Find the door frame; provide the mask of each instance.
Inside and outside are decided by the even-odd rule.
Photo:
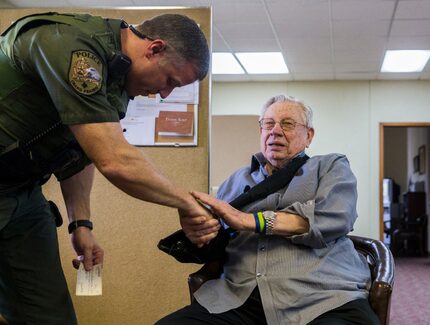
[[[383,240],[384,236],[384,226],[383,215],[384,211],[383,204],[383,190],[384,168],[385,164],[384,157],[384,128],[387,127],[430,127],[430,122],[380,122],[379,125],[379,218],[380,236],[380,240],[384,241]]]

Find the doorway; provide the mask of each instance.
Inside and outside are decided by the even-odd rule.
[[[390,240],[388,232],[384,232],[384,228],[387,229],[387,213],[391,216],[401,212],[397,212],[397,205],[387,204],[387,193],[387,187],[389,190],[388,198],[393,198],[394,193],[394,203],[396,203],[396,196],[403,197],[402,193],[419,191],[427,193],[425,200],[425,207],[428,215],[429,199],[429,190],[430,174],[429,169],[430,165],[429,161],[430,139],[430,123],[409,123],[380,123],[380,134],[379,201],[380,239],[389,244]],[[400,193],[393,192],[394,187],[400,188]],[[417,167],[417,161],[421,161],[421,166]],[[429,245],[426,240],[425,244],[426,250]]]

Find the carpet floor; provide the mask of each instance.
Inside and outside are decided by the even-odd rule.
[[[430,257],[425,258],[415,257],[399,257],[395,259],[395,279],[391,304],[391,310],[390,325],[430,325]]]

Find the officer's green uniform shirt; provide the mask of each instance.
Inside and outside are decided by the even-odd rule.
[[[18,37],[14,47],[15,49],[16,62],[22,69],[24,73],[35,77],[36,81],[42,82],[49,94],[60,116],[62,123],[69,125],[82,123],[115,122],[119,121],[118,108],[107,99],[107,85],[108,75],[106,54],[101,52],[97,42],[81,32],[75,27],[62,24],[50,24],[29,31]],[[115,36],[119,49],[119,27]]]
[[[21,72],[22,82],[16,82],[18,86],[0,96],[0,148],[5,147],[17,140],[24,142],[33,139],[51,128],[55,129],[36,141],[34,146],[41,156],[50,159],[63,149],[74,137],[66,125],[89,123],[116,122],[125,115],[128,98],[123,88],[124,77],[112,81],[108,72],[109,57],[116,51],[121,50],[120,39],[121,21],[105,19],[88,15],[55,15],[51,16],[38,16],[41,20],[31,21],[22,27],[11,49],[4,41],[1,46],[4,53],[8,50],[17,70]],[[1,75],[0,86],[9,83]],[[66,23],[57,23],[48,20],[64,19]],[[37,23],[38,27],[31,29],[31,24]],[[0,64],[5,64],[3,56]],[[55,127],[60,122],[61,126]]]

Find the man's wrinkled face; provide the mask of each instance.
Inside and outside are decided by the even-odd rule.
[[[292,102],[277,102],[268,107],[263,117],[265,119],[272,119],[275,123],[274,127],[270,130],[266,130],[260,127],[260,143],[261,151],[269,163],[276,169],[278,169],[285,165],[289,160],[309,146],[312,140],[314,133],[313,128],[306,128],[303,112],[299,104]],[[282,130],[280,123],[282,121],[290,122],[295,126],[288,130]]]

